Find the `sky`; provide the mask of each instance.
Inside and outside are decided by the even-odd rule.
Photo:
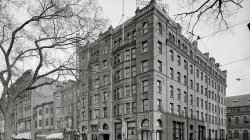
[[[243,8],[232,17],[233,22],[232,25],[234,26],[231,30],[216,34],[212,36],[206,37],[198,41],[198,47],[200,51],[204,53],[209,52],[211,57],[214,57],[217,62],[223,65],[228,63],[247,58],[250,58],[250,32],[247,27],[247,24],[250,23],[250,0],[245,0],[245,3],[243,4]],[[227,96],[231,96],[245,94],[250,94],[250,59],[246,59],[248,60],[241,61],[223,66],[220,68],[223,70],[228,70],[227,83]],[[121,24],[123,22],[120,22],[122,15],[123,0],[98,0],[99,4],[100,4],[104,11],[104,15],[110,20],[110,24],[115,27]],[[135,12],[136,6],[136,0],[124,0],[124,6],[125,20],[133,16]],[[177,2],[182,0],[163,0],[163,2],[169,5],[169,16],[171,17],[179,12],[178,9]],[[201,37],[206,36],[210,34],[212,30],[207,25],[203,25],[199,28],[193,32]],[[237,81],[236,79],[240,78],[243,80]],[[2,90],[1,83],[0,85],[0,91]]]
[[[232,64],[221,66],[222,70],[228,70],[227,83],[227,96],[231,96],[245,94],[250,94],[250,36],[250,32],[247,27],[247,24],[250,23],[250,1],[246,0],[243,4],[243,8],[236,13],[231,19],[233,22],[231,23],[233,27],[225,31],[202,39],[198,41],[198,47],[200,51],[204,53],[209,51],[210,57],[214,57],[216,61],[222,65],[228,63]],[[122,15],[123,0],[98,0],[104,11],[104,15],[109,18],[112,26],[115,27],[123,22],[120,22]],[[136,6],[136,0],[124,0],[124,6],[125,20],[133,16],[135,12]],[[173,14],[174,15],[179,12],[177,4],[177,0],[163,0],[163,2],[169,5],[169,16],[173,18]],[[194,33],[202,37],[206,36],[212,33],[210,27],[206,25],[202,25],[201,28],[197,28]],[[236,62],[235,63],[230,63],[239,60],[246,59],[244,58],[249,58],[243,61]],[[239,78],[243,80],[237,81],[236,79]]]

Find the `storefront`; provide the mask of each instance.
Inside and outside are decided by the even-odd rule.
[[[13,136],[14,140],[31,140],[31,132],[27,132],[23,133],[19,133],[15,136],[14,137]]]

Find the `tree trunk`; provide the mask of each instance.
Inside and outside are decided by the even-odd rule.
[[[12,126],[12,118],[10,114],[9,113],[5,113],[7,114],[4,114],[4,131],[5,129],[4,133],[5,131],[4,140],[12,140],[13,129]]]

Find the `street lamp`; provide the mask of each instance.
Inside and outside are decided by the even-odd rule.
[[[250,23],[247,24],[249,25],[247,25],[249,30],[250,30]]]

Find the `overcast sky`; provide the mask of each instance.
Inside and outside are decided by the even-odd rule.
[[[207,37],[202,39],[198,41],[199,45],[198,48],[203,52],[209,52],[211,56],[215,58],[217,62],[221,64],[225,64],[246,58],[250,58],[250,32],[247,27],[247,25],[250,21],[250,1],[247,0],[244,4],[242,9],[233,16],[232,17],[233,22],[231,24],[234,26],[231,31],[215,34],[217,35]],[[227,84],[227,96],[230,96],[244,94],[250,94],[250,59],[234,63],[221,67],[223,71],[224,69],[228,71]],[[122,15],[122,6],[123,0],[98,0],[100,4],[103,8],[105,13],[104,14],[109,18],[112,25],[114,28],[118,25]],[[135,11],[136,7],[136,0],[124,0],[125,6],[125,16],[127,20],[130,17],[134,16]],[[211,27],[205,26],[207,25],[203,25],[199,28],[193,32],[201,37],[207,36],[212,33]],[[178,13],[176,3],[177,0],[167,0],[163,1],[169,5],[169,14],[172,18],[174,14]],[[241,78],[242,80],[237,83],[236,78]]]
[[[250,0],[244,0],[246,1],[243,6],[243,8],[232,17],[233,22],[232,25],[236,25],[229,31],[217,34],[216,35],[204,38],[198,41],[199,45],[198,48],[203,52],[209,52],[211,56],[215,58],[217,63],[224,64],[246,58],[250,58],[250,32],[247,27],[247,25],[250,21]],[[228,65],[223,66],[221,70],[228,70],[227,85],[227,96],[230,96],[244,94],[250,94],[250,59],[242,61]],[[122,6],[123,0],[98,0],[100,4],[104,10],[104,15],[110,19],[110,22],[114,28],[118,25],[122,15]],[[124,0],[125,4],[125,16],[127,20],[130,17],[134,16],[135,11],[136,7],[136,0]],[[179,12],[177,7],[176,0],[167,0],[163,1],[169,5],[169,14],[171,17],[175,14]],[[202,37],[206,36],[210,34],[212,30],[206,25],[201,25],[202,28],[198,28],[194,33]],[[236,78],[241,78],[242,80],[237,83]],[[0,91],[3,89],[0,85]]]

